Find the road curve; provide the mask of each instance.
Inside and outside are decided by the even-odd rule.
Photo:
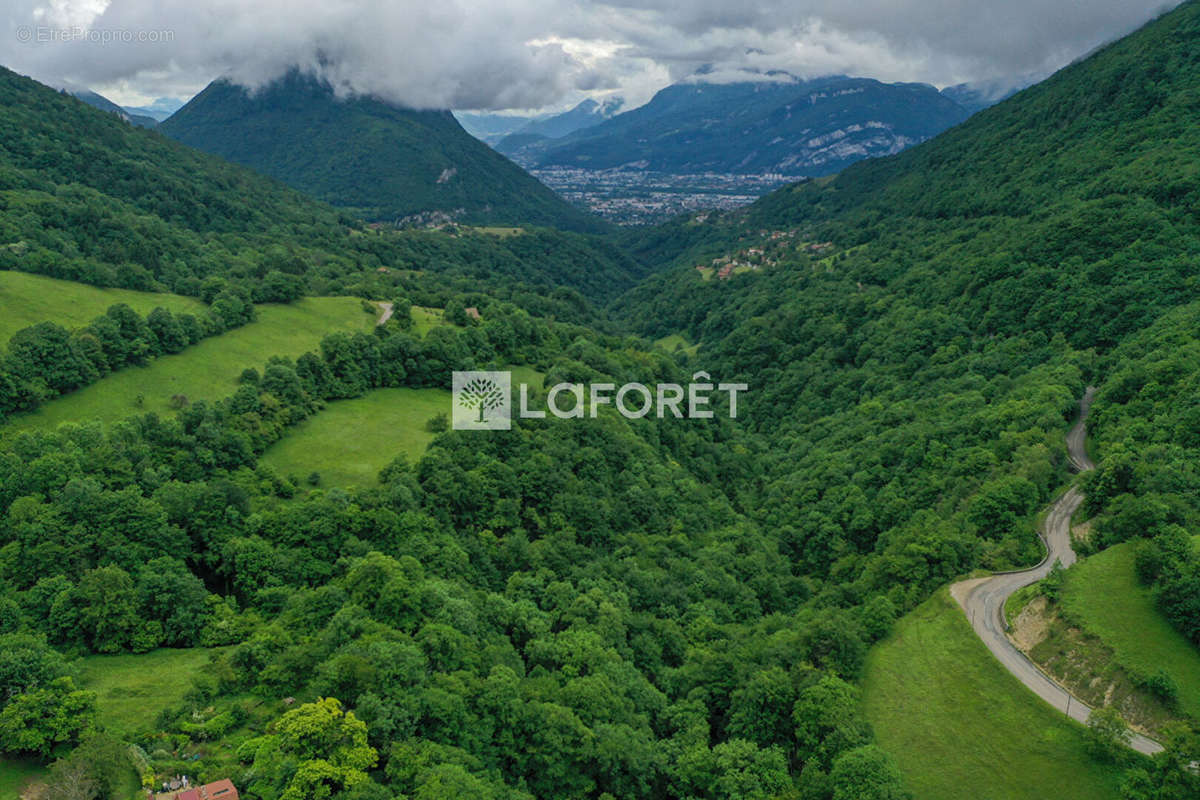
[[[1077,560],[1070,539],[1070,520],[1085,496],[1073,487],[1051,504],[1040,534],[1047,550],[1047,556],[1041,563],[1031,569],[962,581],[951,586],[951,594],[964,610],[975,632],[1006,669],[1031,690],[1059,711],[1085,724],[1092,709],[1045,674],[1016,647],[1007,636],[1004,615],[1004,603],[1015,591],[1045,578],[1057,562],[1067,568]],[[1096,467],[1087,454],[1085,420],[1096,390],[1090,386],[1081,401],[1079,419],[1067,435],[1068,458],[1076,471],[1087,471]],[[1134,749],[1147,755],[1164,749],[1157,741],[1135,733],[1129,745]]]

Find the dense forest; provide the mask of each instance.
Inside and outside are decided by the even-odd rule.
[[[1092,425],[1104,460],[1100,469],[1088,478],[1089,511],[1097,516],[1098,547],[1104,547],[1130,540],[1139,542],[1137,561],[1140,580],[1154,587],[1158,604],[1169,621],[1200,648],[1200,558],[1192,538],[1200,527],[1200,475],[1196,467],[1200,453],[1200,399],[1196,367],[1200,353],[1200,308],[1192,304],[1166,315],[1148,330],[1132,338],[1113,353],[1111,374],[1099,395]]]
[[[477,798],[900,800],[911,795],[861,712],[858,684],[869,648],[940,587],[974,570],[1020,567],[1042,559],[1036,515],[1070,478],[1062,439],[1087,385],[1100,387],[1090,423],[1099,469],[1082,479],[1098,547],[1139,539],[1138,570],[1167,618],[1198,645],[1197,496],[1200,226],[1193,160],[1200,134],[1188,120],[1200,75],[1200,3],[1191,3],[921,147],[776,192],[743,212],[697,215],[609,241],[539,229],[504,237],[469,229],[377,232],[274,184],[122,123],[7,73],[0,78],[3,196],[0,265],[106,284],[132,277],[205,300],[213,320],[142,319],[118,307],[80,331],[38,325],[13,337],[3,368],[15,397],[47,398],[246,318],[254,302],[322,292],[394,299],[401,314],[371,334],[330,334],[313,353],[255,364],[229,398],[105,426],[89,421],[0,438],[0,650],[0,751],[54,762],[49,785],[111,782],[112,752],[131,744],[143,777],[186,771],[204,780],[231,776],[250,800]],[[749,384],[736,419],[626,419],[609,408],[583,420],[521,419],[509,431],[440,431],[420,460],[397,457],[370,487],[313,489],[258,462],[265,449],[334,402],[389,387],[448,388],[451,370],[536,366],[546,381],[687,382],[695,372]],[[96,694],[79,687],[75,656],[214,647],[206,670],[187,694],[124,744],[98,721]],[[1181,727],[1154,759],[1129,756],[1125,800],[1188,800],[1197,796],[1197,731]],[[415,336],[404,313],[407,303],[444,307],[457,323]],[[83,208],[108,209],[88,228]]]

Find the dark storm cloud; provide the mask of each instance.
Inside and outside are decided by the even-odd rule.
[[[1086,0],[767,0],[763,2],[632,0],[601,2],[533,0],[455,0],[384,2],[377,0],[332,0],[320,3],[212,0],[5,0],[8,32],[0,46],[0,59],[8,66],[44,79],[88,85],[126,94],[172,94],[193,90],[220,74],[250,85],[262,84],[294,64],[320,72],[346,91],[375,93],[401,103],[423,107],[528,108],[553,104],[583,92],[618,90],[639,101],[669,81],[682,79],[703,65],[718,79],[735,79],[749,71],[783,70],[805,76],[837,72],[942,84],[1048,73],[1100,44],[1128,32],[1174,3]],[[50,42],[42,31],[96,31]]]

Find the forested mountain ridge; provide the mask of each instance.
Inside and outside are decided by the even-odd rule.
[[[564,229],[598,232],[605,226],[596,219],[570,205],[513,163],[465,132],[449,111],[422,111],[402,108],[371,97],[337,98],[329,85],[295,70],[254,93],[225,80],[216,80],[161,125],[162,132],[185,143],[263,172],[315,197],[368,220],[392,222],[404,218],[439,213],[463,222],[552,225]]]
[[[1022,89],[1037,82],[1033,75],[1026,75],[1005,80],[1001,79],[964,83],[945,87],[940,92],[973,114],[1006,99]]]
[[[659,91],[649,103],[559,139],[525,142],[518,152],[521,162],[540,167],[571,167],[595,170],[622,167],[669,173],[745,173],[778,172],[791,175],[829,175],[860,159],[894,153],[938,133],[966,118],[968,112],[930,86],[918,84],[886,84],[875,80],[837,76],[800,81],[784,80],[708,85],[700,75],[695,81],[676,84]]]
[[[1035,325],[1046,331],[1060,331],[1077,344],[1113,344],[1122,334],[1148,323],[1163,306],[1187,301],[1196,288],[1194,210],[1200,199],[1200,181],[1194,167],[1200,132],[1188,123],[1200,74],[1194,64],[1200,36],[1200,10],[1190,2],[1143,29],[931,140],[894,157],[857,163],[829,180],[803,182],[773,193],[743,211],[678,221],[658,230],[627,233],[629,248],[650,263],[693,265],[709,256],[754,243],[768,232],[800,229],[812,241],[834,243],[841,252],[836,271],[872,287],[896,287],[964,313],[978,334],[995,334]]]
[[[63,89],[80,100],[96,108],[113,113],[131,124],[146,128],[153,128],[157,126],[158,120],[150,116],[131,112],[107,99],[103,96],[90,90],[73,87]]]
[[[827,180],[808,181],[780,190],[739,213],[693,215],[657,229],[626,233],[632,251],[669,271],[654,275],[612,308],[649,337],[679,334],[699,347],[693,362],[763,387],[746,398],[746,425],[765,433],[773,443],[761,460],[763,489],[748,516],[794,537],[797,560],[850,577],[858,592],[947,581],[970,566],[1031,565],[1042,555],[1027,521],[1062,476],[1062,437],[1071,408],[1088,382],[1101,386],[1096,419],[1101,469],[1087,484],[1101,544],[1154,535],[1165,564],[1162,603],[1177,618],[1200,601],[1194,569],[1178,565],[1180,532],[1197,530],[1199,487],[1186,450],[1167,445],[1187,424],[1158,410],[1164,396],[1183,397],[1200,368],[1187,354],[1162,364],[1163,353],[1127,345],[1158,319],[1200,296],[1200,178],[1195,168],[1200,132],[1192,123],[1200,79],[1200,4],[1191,2],[922,145],[895,156],[856,164]],[[1127,431],[1108,422],[1107,402],[1121,403]],[[977,481],[969,475],[982,466],[992,477]]]
[[[5,69],[0,72],[0,266],[106,286],[154,291],[165,289],[192,296],[213,298],[222,282],[239,284],[258,301],[279,298],[262,288],[267,281],[309,294],[369,293],[372,286],[384,297],[396,278],[377,271],[403,269],[435,272],[447,278],[526,285],[546,294],[569,286],[595,298],[608,297],[634,284],[641,269],[616,249],[594,237],[542,228],[502,238],[466,227],[445,231],[376,229],[276,181],[143,129]]]

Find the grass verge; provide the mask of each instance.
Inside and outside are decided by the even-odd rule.
[[[1200,719],[1200,651],[1171,625],[1156,607],[1151,591],[1138,582],[1135,569],[1133,544],[1124,542],[1082,560],[1066,572],[1059,601],[1070,618],[1113,650],[1116,661],[1126,668],[1148,675],[1164,670],[1179,686],[1179,711]]]
[[[912,793],[922,800],[1043,800],[1104,800],[1118,797],[1119,769],[1093,760],[1085,751],[1083,727],[1068,721],[1026,689],[996,661],[972,631],[962,612],[945,589],[899,621],[891,635],[869,652],[863,684],[864,708],[881,746],[895,758]]]

